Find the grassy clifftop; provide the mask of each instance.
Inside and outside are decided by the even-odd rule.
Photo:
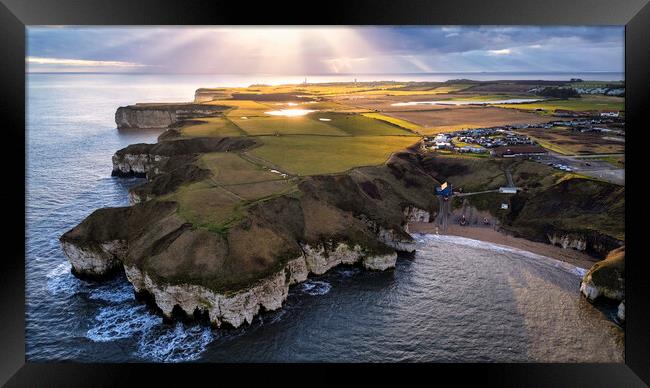
[[[502,228],[522,237],[537,241],[548,242],[550,235],[564,235],[587,241],[587,249],[596,255],[602,256],[625,240],[625,187],[570,173],[562,172],[545,165],[525,160],[490,159],[469,157],[436,155],[424,157],[423,164],[428,172],[441,181],[446,180],[453,184],[455,188],[462,188],[463,192],[473,192],[497,189],[506,184],[506,170],[510,169],[515,186],[524,189],[515,195],[507,195],[498,193],[487,193],[462,198],[480,210],[487,210],[500,220]],[[501,209],[501,203],[508,203],[508,209]]]

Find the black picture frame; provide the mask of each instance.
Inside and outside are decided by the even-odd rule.
[[[644,184],[648,174],[644,170],[644,148],[649,138],[643,115],[650,111],[650,6],[647,0],[612,1],[604,0],[545,1],[523,0],[389,1],[385,0],[329,1],[314,5],[271,2],[254,3],[230,1],[102,0],[0,0],[0,35],[3,47],[0,62],[2,92],[0,106],[5,147],[11,151],[1,153],[5,184],[1,193],[5,210],[11,216],[5,226],[0,273],[0,382],[9,386],[130,386],[141,376],[150,384],[190,383],[196,379],[225,382],[224,377],[242,376],[248,384],[251,380],[285,382],[289,374],[300,372],[308,379],[333,382],[341,378],[329,365],[295,365],[142,364],[33,363],[25,361],[25,189],[25,25],[269,25],[337,24],[342,25],[452,25],[469,24],[496,25],[625,25],[626,133],[626,247],[627,255],[625,364],[429,364],[407,365],[345,365],[336,367],[365,377],[378,377],[385,382],[398,381],[403,384],[413,377],[413,372],[427,379],[449,376],[456,384],[476,379],[483,384],[506,386],[538,386],[633,387],[650,385],[650,285],[647,260],[644,254]],[[258,369],[255,373],[242,372],[242,367]]]

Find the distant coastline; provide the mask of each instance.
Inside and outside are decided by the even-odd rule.
[[[522,80],[569,80],[574,77],[592,81],[621,81],[625,79],[625,72],[595,71],[584,71],[582,72],[442,72],[420,73],[355,73],[321,74],[225,74],[199,73],[155,73],[133,72],[30,72],[26,74],[35,75],[93,75],[142,76],[160,77],[179,76],[207,80],[220,86],[239,87],[247,86],[258,83],[265,83],[274,85],[291,83],[298,84],[303,83],[307,77],[307,83],[344,82],[371,82],[387,81],[408,82],[442,82],[457,79],[469,79],[477,81]]]

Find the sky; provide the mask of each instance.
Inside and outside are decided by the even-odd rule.
[[[405,27],[194,27],[103,27],[37,26],[28,28],[26,65],[29,72],[131,72],[156,73],[313,75],[320,74],[374,74],[457,72],[584,72],[597,71],[624,72],[624,26],[449,26]]]

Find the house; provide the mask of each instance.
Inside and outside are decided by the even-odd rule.
[[[447,183],[448,182],[444,182],[440,187],[436,187],[435,190],[436,195],[437,195],[445,197],[449,197],[452,193],[452,185]]]

